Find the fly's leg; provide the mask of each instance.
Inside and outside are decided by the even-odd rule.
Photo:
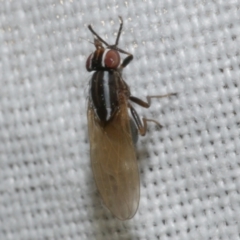
[[[125,67],[132,61],[133,57],[134,56],[130,53],[126,51],[119,48],[118,49],[118,44],[122,30],[123,25],[123,21],[121,16],[119,16],[120,24],[119,30],[117,36],[115,43],[113,46],[108,46],[112,49],[114,49],[124,54],[128,55],[123,61],[119,68],[120,71]]]
[[[159,126],[161,128],[163,127],[159,122],[153,119],[143,118],[142,117],[142,122],[138,114],[131,104],[129,104],[129,106],[131,113],[139,131],[140,135],[144,136],[146,134],[147,128],[147,122],[153,122]],[[147,102],[145,102],[142,100],[133,96],[130,96],[129,99],[135,103],[143,107],[148,108],[150,107],[152,98],[160,98],[174,96],[178,94],[176,93],[170,93],[165,95],[147,96]]]
[[[147,97],[147,102],[144,101],[136,97],[132,96],[129,97],[130,100],[139,105],[145,108],[149,108],[151,105],[151,99],[154,98],[162,98],[166,97],[175,96],[178,94],[176,93],[168,93],[170,94],[163,95],[159,95],[147,96],[146,99]]]
[[[129,53],[125,52],[125,53],[129,55],[125,58],[124,59],[122,63],[119,68],[120,71],[130,63],[133,59],[133,55]]]
[[[134,120],[137,127],[141,136],[144,136],[146,134],[147,128],[147,122],[153,122],[159,126],[161,129],[162,127],[162,125],[158,122],[157,121],[152,119],[142,118],[142,121],[141,121],[139,116],[135,109],[134,109],[132,105],[129,104],[129,107]]]

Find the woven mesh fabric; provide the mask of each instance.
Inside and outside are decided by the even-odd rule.
[[[239,239],[240,201],[240,142],[239,138],[240,112],[239,92],[240,70],[239,50],[240,34],[240,1],[206,0],[118,1],[58,1],[54,0],[10,1],[5,0],[0,3],[0,204],[0,240],[67,239],[159,239],[163,240],[174,239]],[[120,47],[134,54],[134,59],[124,71],[123,76],[131,88],[132,94],[143,99],[148,95],[165,94],[171,92],[179,92],[176,97],[153,100],[150,109],[136,108],[140,115],[158,120],[164,127],[160,130],[153,124],[149,124],[147,136],[139,138],[137,153],[141,180],[141,198],[138,211],[133,219],[123,222],[118,220],[103,206],[96,188],[90,166],[86,113],[87,97],[87,87],[90,75],[85,69],[86,58],[94,50],[94,46],[84,39],[92,41],[93,37],[86,27],[91,23],[95,30],[110,43],[114,42],[119,25],[118,14],[124,19],[123,33],[120,40]]]

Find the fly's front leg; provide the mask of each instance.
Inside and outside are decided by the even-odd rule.
[[[124,54],[129,55],[125,58],[124,58],[122,63],[119,68],[120,71],[130,63],[133,59],[133,55],[132,54],[125,51],[121,49],[117,48],[116,49],[116,50]]]
[[[129,53],[129,55],[125,58],[120,66],[120,69],[122,69],[128,65],[133,59],[133,55]]]
[[[130,63],[133,59],[133,55],[130,53],[117,47],[117,45],[112,45],[107,47],[110,49],[113,49],[121,53],[128,55],[126,58],[124,58],[122,63],[119,67],[119,69],[120,71]]]

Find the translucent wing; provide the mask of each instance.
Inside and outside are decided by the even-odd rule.
[[[90,106],[88,109],[88,121],[90,144],[90,153],[93,172],[97,187],[106,206],[115,216],[121,220],[124,220],[132,218],[138,209],[140,189],[139,184],[139,176],[134,144],[133,144],[129,118],[126,104],[121,104],[119,110],[110,122],[105,126],[101,126],[98,119],[95,116],[94,111]]]

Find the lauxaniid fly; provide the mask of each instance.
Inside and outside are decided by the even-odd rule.
[[[94,36],[94,44],[96,49],[88,58],[86,62],[86,69],[89,71],[94,71],[90,81],[89,99],[87,117],[88,115],[88,127],[90,142],[90,155],[93,172],[96,184],[104,203],[109,210],[120,220],[126,220],[132,218],[135,214],[139,204],[140,192],[139,175],[134,144],[137,139],[138,132],[143,136],[145,135],[148,121],[153,121],[161,127],[159,123],[152,119],[140,118],[136,111],[131,104],[131,101],[145,108],[149,108],[151,103],[151,98],[159,98],[172,95],[174,94],[169,94],[162,96],[147,96],[147,103],[131,95],[129,87],[123,79],[121,72],[133,59],[133,55],[119,48],[118,44],[122,29],[123,21],[120,16],[120,25],[116,40],[114,45],[110,45],[97,34],[90,25],[88,27]],[[120,53],[128,56],[121,62]],[[128,113],[128,109],[130,109],[132,117],[131,119]]]

